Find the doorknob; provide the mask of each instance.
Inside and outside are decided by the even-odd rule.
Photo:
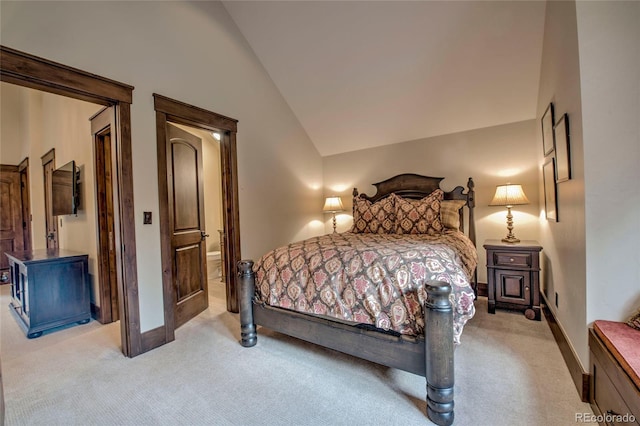
[[[47,238],[50,240],[54,240],[55,236],[56,235],[52,232],[48,233],[50,234],[47,234]]]
[[[209,238],[209,234],[206,234],[206,232],[201,230],[200,232],[201,234],[201,240],[204,241],[208,236]]]

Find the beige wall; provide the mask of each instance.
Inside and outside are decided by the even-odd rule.
[[[485,239],[499,239],[506,236],[506,208],[488,206],[495,192],[495,186],[509,182],[522,184],[531,204],[513,208],[515,235],[521,239],[538,239],[540,207],[538,199],[539,192],[538,188],[537,153],[542,150],[537,141],[538,126],[535,120],[521,122],[435,137],[331,156],[323,157],[324,173],[324,193],[341,195],[347,212],[337,215],[338,232],[348,230],[352,224],[351,208],[353,187],[357,187],[360,192],[373,195],[376,189],[371,184],[402,173],[414,173],[433,176],[445,177],[441,185],[443,189],[450,190],[459,185],[466,187],[468,178],[473,177],[476,193],[476,227],[479,258],[478,281],[486,284],[486,258],[482,245]],[[331,216],[325,215],[325,232],[331,232]]]
[[[552,298],[556,291],[559,295],[559,307],[551,306],[584,369],[588,370],[588,326],[596,319],[622,320],[640,305],[640,221],[640,193],[634,183],[640,179],[640,129],[637,124],[640,113],[640,51],[638,42],[640,38],[640,2],[563,2],[549,1],[547,10],[538,111],[539,119],[549,102],[554,102],[558,114],[568,112],[570,119],[572,180],[558,184],[558,200],[559,222],[542,222],[541,237],[545,250],[545,290]]]
[[[60,167],[73,159],[80,170],[80,207],[77,215],[57,216],[59,248],[89,254],[89,270],[92,286],[91,300],[98,305],[100,299],[96,297],[98,286],[96,211],[92,139],[89,117],[102,108],[102,106],[16,86],[6,83],[0,83],[4,102],[0,123],[2,129],[0,163],[7,164],[17,164],[25,158],[29,157],[29,175],[32,224],[32,245],[34,249],[46,249],[43,175],[41,157],[51,149],[55,149],[55,167]]]
[[[576,2],[580,62],[580,78],[583,114],[583,127],[585,172],[586,224],[587,324],[597,319],[623,320],[640,306],[640,200],[640,192],[637,185],[640,174],[640,2]]]
[[[584,149],[582,130],[582,114],[580,90],[580,79],[575,2],[547,2],[545,30],[537,112],[539,121],[551,101],[554,105],[556,120],[564,113],[568,113],[570,129],[571,180],[557,184],[558,216],[559,222],[541,220],[541,242],[543,246],[543,290],[548,299],[561,327],[569,338],[575,352],[586,367],[588,362],[586,319],[586,277],[584,197],[585,188]],[[536,154],[539,166],[540,196],[543,197],[542,166],[545,160],[541,148]],[[542,146],[541,131],[538,135],[538,145]],[[558,306],[553,305],[556,292],[558,296]]]
[[[320,156],[284,100],[221,4],[216,2],[1,2],[1,38],[4,45],[135,86],[132,108],[132,150],[140,312],[141,332],[158,327],[164,323],[159,228],[157,221],[151,226],[142,226],[143,211],[150,211],[158,218],[158,202],[155,115],[153,107],[153,92],[238,119],[238,171],[242,257],[255,258],[276,245],[323,232],[321,208],[322,198],[322,165]],[[108,31],[95,31],[96,18],[108,24]]]
[[[28,155],[28,145],[23,142],[28,134],[27,123],[24,123],[25,118],[28,114],[28,91],[24,90],[17,86],[0,82],[0,164],[17,165]]]

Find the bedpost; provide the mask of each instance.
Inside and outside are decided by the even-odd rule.
[[[354,187],[352,193],[352,197],[354,201],[358,195],[358,191],[356,187]],[[355,217],[355,211],[356,205],[355,200],[352,205],[352,217]]]
[[[426,284],[427,298],[424,311],[425,319],[425,352],[427,391],[427,414],[429,419],[440,426],[451,425],[454,419],[454,354],[453,331],[453,312],[449,296],[451,292],[451,287],[448,283],[440,281],[431,281]]]
[[[476,239],[476,234],[474,214],[475,200],[475,189],[474,191],[475,184],[470,176],[467,184],[468,190],[467,195],[468,199],[469,221],[469,238],[477,248]],[[472,287],[474,291],[474,295],[477,299],[477,290],[478,284],[477,275],[477,266],[474,272]]]
[[[475,185],[472,178],[470,177],[467,184],[468,192],[467,191],[469,214],[469,237],[472,242],[476,245],[476,235],[474,215],[475,199],[475,191],[474,189]]]
[[[245,347],[251,347],[256,345],[257,339],[256,327],[254,322],[253,311],[253,299],[255,292],[255,274],[253,271],[253,266],[254,262],[251,260],[240,260],[237,265],[240,289],[239,296],[241,332],[241,345]]]

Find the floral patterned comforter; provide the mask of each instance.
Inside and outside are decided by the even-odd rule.
[[[469,281],[477,264],[477,252],[471,241],[462,232],[450,230],[439,236],[354,233],[336,233],[312,238],[272,250],[263,256],[254,266],[256,277],[256,300],[268,305],[315,315],[326,316],[353,323],[371,325],[381,329],[411,336],[423,336],[424,320],[422,308],[426,299],[425,282],[431,280],[447,281],[452,287],[451,299],[454,309],[454,341],[458,345],[464,324],[474,315],[474,294]]]

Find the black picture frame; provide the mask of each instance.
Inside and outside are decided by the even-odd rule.
[[[553,131],[555,122],[554,119],[554,110],[553,103],[550,103],[543,115],[541,119],[542,134],[543,144],[543,153],[545,157],[555,150],[555,146],[554,131]]]
[[[556,184],[571,179],[570,152],[569,125],[568,116],[565,112],[554,127],[555,152],[556,170]]]
[[[545,216],[547,220],[558,221],[556,185],[555,158],[552,157],[544,163],[543,168],[544,195],[545,201]]]

